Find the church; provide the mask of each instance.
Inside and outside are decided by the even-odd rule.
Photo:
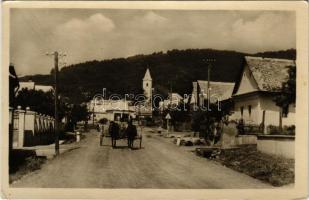
[[[132,101],[123,99],[114,100],[110,99],[106,99],[100,98],[94,99],[87,103],[88,110],[91,114],[89,123],[95,123],[104,118],[110,120],[110,121],[127,120],[133,117],[137,116],[143,118],[148,117],[152,118],[152,90],[153,92],[152,84],[152,80],[149,69],[147,69],[142,81],[143,95],[143,99],[137,99],[141,101],[134,105]]]
[[[151,71],[147,68],[146,72],[143,79],[142,84],[144,99],[144,101],[140,103],[136,106],[136,110],[137,116],[142,117],[148,117],[152,118],[152,94],[153,90],[152,83],[152,78],[150,72]]]

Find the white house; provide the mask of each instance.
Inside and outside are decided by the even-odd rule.
[[[87,103],[88,110],[91,114],[91,119],[89,120],[96,122],[103,118],[105,118],[111,121],[126,120],[134,118],[138,115],[143,117],[148,116],[152,117],[152,106],[151,108],[152,100],[152,80],[149,69],[147,69],[142,82],[142,85],[144,93],[144,97],[140,101],[142,102],[138,102],[132,103],[134,102],[124,99],[119,99],[115,100],[111,99],[96,98]]]
[[[278,126],[280,119],[280,107],[277,106],[273,100],[274,96],[279,92],[283,82],[288,79],[288,66],[295,66],[295,61],[293,60],[255,57],[246,56],[243,69],[241,75],[235,85],[233,93],[234,107],[234,113],[230,116],[230,120],[236,120],[243,119],[246,124],[261,125],[264,120],[264,133],[266,133],[266,129],[268,125]],[[282,115],[282,125],[295,125],[295,105],[290,105],[287,115]]]
[[[167,99],[164,100],[159,103],[159,106],[160,110],[164,110],[168,108],[169,106],[174,105],[172,106],[177,106],[182,102],[184,101],[184,98],[180,95],[177,93],[169,93]]]
[[[133,117],[134,115],[135,110],[133,106],[131,106],[131,102],[123,99],[119,100],[110,100],[98,99],[94,99],[89,102],[87,106],[88,110],[91,114],[91,119],[89,120],[96,122],[103,118],[105,118],[111,121],[117,121],[122,119],[124,120],[128,120],[128,119]]]
[[[20,86],[18,91],[21,91],[22,89],[35,90],[39,91],[40,90],[44,92],[46,92],[53,91],[53,87],[49,85],[39,85],[32,81],[26,81],[24,82],[19,82],[19,84]]]

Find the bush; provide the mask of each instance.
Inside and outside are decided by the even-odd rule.
[[[295,135],[295,125],[287,126],[283,126],[282,131],[280,131],[280,128],[278,126],[270,125],[267,128],[267,132],[272,135]]]
[[[108,120],[109,119],[103,118],[101,118],[98,122],[98,123],[103,124],[107,124]]]
[[[30,171],[34,171],[40,169],[41,169],[41,165],[44,163],[44,159],[40,159],[42,158],[31,156],[33,157],[29,157],[24,160],[26,161],[25,168]]]
[[[295,125],[290,125],[292,126],[284,126],[283,129],[283,133],[286,135],[295,135]]]
[[[270,125],[267,127],[267,132],[272,135],[280,135],[281,134],[278,126]]]

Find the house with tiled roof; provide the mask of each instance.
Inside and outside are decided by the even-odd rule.
[[[275,96],[280,91],[283,82],[285,82],[288,78],[288,70],[289,66],[295,66],[295,60],[279,59],[267,58],[246,56],[244,62],[243,69],[239,77],[238,81],[236,81],[232,96],[234,103],[234,112],[230,118],[230,119],[235,120],[243,119],[246,124],[250,124],[259,125],[264,124],[264,133],[266,133],[267,127],[270,125],[279,126],[280,116],[280,109],[273,100]],[[290,105],[288,109],[287,115],[282,115],[281,119],[282,121],[282,125],[295,125],[295,105]]]
[[[190,103],[191,107],[200,107],[202,106],[207,107],[208,103],[208,99],[210,99],[210,103],[219,103],[226,100],[231,98],[235,84],[231,82],[219,82],[203,80],[198,80],[192,83],[193,87],[193,88],[190,100]],[[207,97],[209,96],[210,98]]]

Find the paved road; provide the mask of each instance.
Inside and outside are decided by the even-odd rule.
[[[173,144],[170,139],[163,138],[155,135],[150,129],[144,129],[143,149],[130,151],[125,147],[126,141],[118,141],[119,149],[111,149],[109,140],[104,142],[104,146],[99,146],[99,133],[93,130],[86,134],[86,138],[78,144],[76,149],[65,153],[43,165],[42,169],[34,172],[13,183],[12,187],[25,187],[74,188],[202,188],[206,189],[223,188],[268,188],[270,186],[248,176],[234,171],[219,164],[213,161],[198,157],[184,148],[180,148]]]

